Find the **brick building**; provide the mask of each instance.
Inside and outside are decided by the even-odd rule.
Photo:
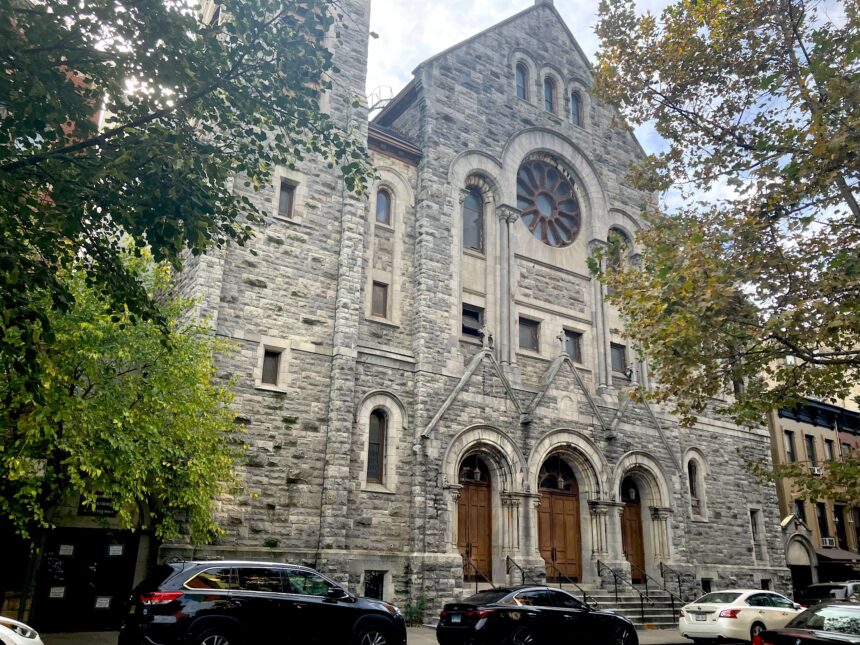
[[[635,262],[640,205],[649,198],[626,183],[627,168],[644,154],[632,134],[616,125],[614,111],[591,96],[592,68],[550,0],[541,2],[418,65],[413,79],[368,125],[366,108],[353,106],[365,88],[369,0],[343,0],[349,26],[334,53],[341,76],[323,103],[338,123],[366,137],[379,177],[367,199],[346,192],[336,170],[310,159],[296,170],[279,169],[268,190],[247,195],[271,214],[250,249],[236,248],[189,261],[180,288],[196,297],[214,332],[235,341],[236,352],[220,359],[224,375],[235,377],[237,410],[248,445],[242,492],[217,504],[226,533],[222,543],[196,550],[181,543],[162,545],[160,557],[202,555],[297,561],[318,566],[356,590],[412,604],[426,598],[428,611],[462,592],[475,578],[507,583],[524,575],[597,585],[617,571],[635,581],[673,571],[692,586],[788,586],[775,489],[758,484],[743,465],[746,458],[770,458],[767,428],[742,429],[715,418],[702,418],[694,429],[682,430],[666,409],[634,403],[625,393],[651,377],[618,330],[621,323],[585,264],[591,252],[617,236]]]

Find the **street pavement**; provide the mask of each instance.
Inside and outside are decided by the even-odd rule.
[[[98,632],[96,633],[46,633],[40,634],[46,645],[117,645],[117,632]],[[671,629],[667,630],[647,630],[639,632],[639,640],[641,645],[691,645],[691,641],[685,639],[678,634],[677,630]],[[434,630],[426,627],[414,627],[408,629],[408,645],[437,645]]]

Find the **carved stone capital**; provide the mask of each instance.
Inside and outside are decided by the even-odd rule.
[[[652,506],[648,508],[650,509],[652,520],[668,520],[671,516],[673,509],[666,507],[660,507]]]
[[[521,211],[513,206],[505,204],[501,204],[496,207],[496,214],[499,220],[507,222],[509,224],[513,224],[520,217]]]
[[[446,484],[444,488],[450,496],[453,502],[459,502],[460,497],[463,486],[459,484]]]

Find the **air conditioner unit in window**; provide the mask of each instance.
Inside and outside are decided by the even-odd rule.
[[[821,537],[821,543],[822,547],[828,548],[835,548],[836,544],[835,538],[829,537]]]
[[[813,466],[811,468],[810,466],[810,471],[813,475],[820,476],[821,476],[823,471],[821,466]]]

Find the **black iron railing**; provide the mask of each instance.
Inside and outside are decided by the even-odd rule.
[[[646,595],[650,597],[649,590],[649,581],[653,587],[668,594],[670,598],[673,618],[673,621],[677,619],[676,602],[681,606],[685,604],[682,598],[671,591],[663,584],[651,576],[641,567],[630,562],[631,571],[639,574],[644,581]]]
[[[654,606],[654,601],[644,594],[627,579],[619,572],[613,569],[598,559],[597,561],[598,571],[598,576],[602,576],[602,572],[607,572],[612,575],[614,583],[614,592],[616,603],[618,602],[619,584],[620,582],[622,587],[626,585],[633,591],[638,594],[640,601],[640,614],[643,624],[646,622],[645,613],[645,607],[646,601],[649,605]]]
[[[479,590],[480,579],[484,580],[487,583],[493,588],[496,588],[491,579],[486,576],[476,565],[469,556],[469,549],[467,549],[467,554],[463,555],[464,563],[464,575],[470,567],[474,572],[475,592],[477,593]]]
[[[586,592],[578,583],[567,576],[556,566],[554,562],[548,562],[548,566],[552,568],[556,575],[558,584],[560,589],[564,587],[561,586],[563,582],[574,586],[582,595],[583,603],[590,607],[595,609],[599,608],[597,601]]]
[[[521,578],[521,584],[543,584],[539,581],[527,575],[526,571],[514,560],[510,556],[506,556],[506,570],[509,576],[514,568],[519,571]]]
[[[661,577],[666,581],[667,577],[671,577],[675,579],[678,586],[678,594],[685,602],[694,600],[700,597],[706,593],[702,587],[696,584],[694,580],[690,580],[688,585],[692,593],[689,596],[684,593],[683,579],[681,573],[662,562],[660,564]]]

